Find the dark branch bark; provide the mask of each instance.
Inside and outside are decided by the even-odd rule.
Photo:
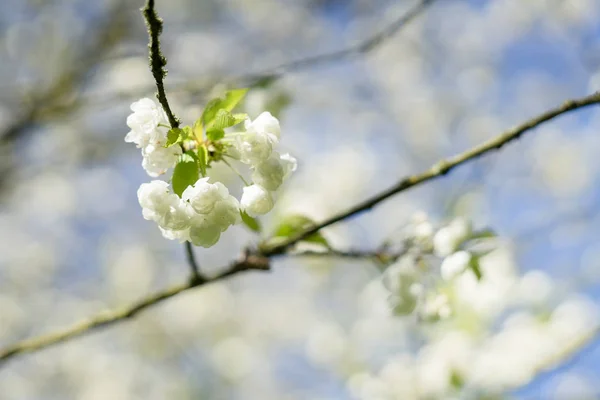
[[[164,79],[167,73],[165,68],[167,63],[166,59],[162,53],[160,47],[160,34],[162,33],[163,23],[162,19],[158,16],[154,8],[155,4],[154,0],[148,0],[142,11],[144,17],[147,25],[149,38],[149,56],[150,68],[157,87],[157,98],[165,111],[169,120],[171,127],[175,128],[179,127],[179,121],[172,111],[168,102],[164,86]]]

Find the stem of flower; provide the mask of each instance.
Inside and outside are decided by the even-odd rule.
[[[222,160],[232,171],[238,175],[238,176],[243,182],[246,186],[250,186],[250,185],[244,178],[239,171],[223,158],[222,159]],[[224,156],[226,156],[225,154]]]

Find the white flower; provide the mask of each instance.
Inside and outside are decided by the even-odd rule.
[[[218,242],[221,233],[228,229],[228,227],[239,222],[240,218],[239,209],[239,202],[234,197],[230,195],[228,190],[222,183],[218,182],[213,184],[208,182],[209,178],[201,178],[192,186],[187,187],[182,195],[182,201],[187,204],[193,212],[193,216],[190,220],[190,227],[187,238],[195,245],[208,248],[212,246]]]
[[[169,197],[169,207],[156,222],[164,229],[171,230],[183,230],[189,228],[190,220],[193,215],[193,212],[190,206],[176,195],[172,193]]]
[[[467,269],[472,257],[470,253],[466,251],[459,251],[446,257],[443,261],[440,267],[441,276],[445,280],[450,280],[457,276]]]
[[[250,121],[248,118],[245,122],[245,127],[247,132],[254,132],[271,137],[271,140],[276,143],[280,137],[280,125],[278,119],[273,116],[268,112],[263,112],[253,121]]]
[[[225,228],[224,230],[230,225],[237,223],[239,219],[239,203],[236,198],[230,195],[228,189],[222,183],[218,182],[213,184],[208,182],[209,178],[200,178],[193,186],[189,186],[182,194],[183,200],[187,201],[196,212]]]
[[[279,153],[273,152],[269,158],[256,166],[252,174],[252,179],[254,183],[261,186],[270,191],[276,191],[283,182],[284,176],[284,170],[280,160]]]
[[[283,180],[284,178],[284,180],[288,178],[292,173],[296,171],[297,167],[297,162],[296,158],[287,153],[280,155],[280,161],[282,165],[284,172]]]
[[[230,226],[241,222],[240,209],[240,205],[237,199],[232,196],[228,196],[228,197],[216,203],[212,213],[208,217],[210,221],[220,227],[222,233]]]
[[[264,188],[259,185],[254,184],[243,188],[243,194],[241,200],[241,207],[247,214],[253,217],[267,213],[273,208],[274,202],[270,193]]]
[[[167,182],[160,180],[154,180],[150,182],[142,184],[137,191],[138,201],[143,208],[154,209],[159,209],[166,206],[170,192],[169,186]]]
[[[413,256],[407,255],[398,260],[397,262],[387,268],[382,277],[382,283],[390,292],[389,301],[396,315],[408,315],[414,311],[423,292],[424,288],[419,282],[419,275],[415,265],[415,261]]]
[[[280,155],[276,152],[273,152],[267,160],[255,166],[252,176],[252,179],[254,183],[259,185],[270,191],[275,191],[280,187],[284,180],[288,178],[291,173],[295,171],[297,167],[297,162],[295,158],[288,154]]]
[[[209,178],[200,178],[193,186],[188,186],[183,192],[182,197],[186,202],[187,200],[197,213],[202,214],[207,214],[211,212],[215,206],[217,202],[227,198],[229,195],[228,189],[223,184],[219,182],[213,184],[208,182]]]
[[[177,240],[181,243],[185,242],[186,241],[190,241],[190,229],[189,227],[185,229],[181,230],[177,230],[163,229],[163,228],[159,226],[159,228],[162,234],[166,239],[173,240]]]
[[[131,104],[131,110],[134,112],[127,117],[127,125],[131,130],[125,137],[125,142],[133,142],[139,147],[144,147],[149,144],[158,145],[164,144],[165,142],[168,129],[158,125],[160,124],[168,126],[168,121],[165,113],[161,106],[157,104],[152,100],[148,98],[143,98],[138,101]]]
[[[471,233],[471,227],[469,222],[462,218],[457,218],[448,225],[442,228],[434,235],[433,242],[435,254],[440,257],[445,257],[455,252],[462,242],[466,240]]]
[[[246,132],[235,135],[235,138],[233,151],[231,155],[239,159],[243,163],[251,165],[257,165],[267,160],[270,156],[273,150],[273,142],[270,136],[254,132]]]
[[[246,132],[240,133],[234,136],[234,146],[230,151],[230,155],[238,159],[245,164],[256,165],[263,163],[270,157],[274,146],[278,144],[280,133],[280,128],[278,120],[269,113],[265,112],[257,117],[254,121],[247,119],[245,123]]]
[[[426,221],[421,221],[416,223],[413,227],[413,234],[416,240],[426,244],[431,243],[434,233],[434,228],[430,221],[424,220]]]
[[[179,156],[182,152],[180,146],[172,146],[168,148],[165,148],[161,146],[149,145],[142,149],[142,155],[143,157],[142,166],[151,177],[156,177],[166,172],[170,168],[174,167],[177,162]]]
[[[198,215],[191,220],[191,227],[189,231],[189,239],[194,245],[207,248],[212,246],[217,243],[220,237],[222,230],[218,224],[214,223],[204,216]]]
[[[189,205],[181,200],[178,196],[170,192],[167,182],[156,180],[149,183],[142,184],[138,190],[138,198],[139,202],[142,207],[142,212],[145,219],[155,221],[162,228],[166,230],[183,230],[189,227],[189,222],[192,215],[192,211]]]

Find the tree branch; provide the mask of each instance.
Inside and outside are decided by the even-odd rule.
[[[92,42],[86,44],[76,52],[74,56],[66,61],[64,68],[49,88],[41,92],[32,94],[32,98],[27,101],[23,101],[15,110],[16,118],[9,124],[0,130],[0,152],[9,153],[14,142],[26,134],[38,122],[52,115],[63,115],[65,110],[73,112],[81,101],[74,96],[85,83],[90,73],[102,58],[119,44],[129,33],[131,26],[128,20],[128,1],[118,1],[110,8],[97,26],[89,29]],[[10,162],[0,164],[0,188],[3,186],[14,169]]]
[[[200,269],[195,257],[192,244],[188,241],[186,241],[184,246],[185,248],[187,262],[190,267],[192,274],[192,281],[197,280],[201,280],[203,281],[207,278],[204,278],[200,271]]]
[[[269,269],[268,258],[247,254],[243,259],[232,264],[221,273],[213,277],[206,279],[189,280],[188,282],[172,286],[164,290],[155,293],[133,304],[112,310],[103,311],[92,317],[81,321],[66,329],[19,342],[5,348],[0,353],[0,364],[20,354],[32,352],[51,346],[113,324],[120,321],[130,319],[142,311],[187,290],[221,280],[230,276],[251,270],[265,271]]]
[[[264,71],[252,74],[244,74],[229,79],[228,83],[232,85],[246,85],[253,86],[260,82],[267,80],[275,80],[280,78],[287,73],[356,57],[363,55],[372,51],[394,36],[399,31],[411,22],[437,0],[420,0],[417,4],[374,35],[344,49],[305,58],[284,63]],[[205,85],[194,88],[193,83],[187,82],[181,86],[189,91],[202,90],[206,89]],[[173,89],[177,89],[176,85]]]
[[[241,86],[254,87],[262,82],[276,80],[291,72],[302,70],[325,64],[336,62],[366,54],[376,49],[406,26],[422,13],[437,0],[420,0],[417,4],[394,20],[380,31],[361,41],[344,49],[287,62],[258,72],[238,75],[227,78],[211,77],[202,80],[179,82],[168,85],[170,91],[185,91],[191,93],[202,93],[210,90],[216,81],[232,86]],[[134,96],[141,96],[148,91],[138,91],[117,97],[130,98]],[[108,95],[100,100],[100,102],[113,103],[115,95]]]
[[[315,233],[324,228],[357,215],[372,208],[387,199],[395,195],[411,188],[447,174],[456,167],[478,158],[492,151],[498,150],[505,145],[517,139],[523,134],[552,119],[575,110],[594,105],[600,104],[600,91],[596,93],[579,99],[566,101],[561,105],[527,121],[509,130],[490,140],[448,159],[439,161],[427,170],[421,173],[403,178],[397,184],[382,192],[308,229],[267,250],[265,254],[279,254],[285,252],[285,250],[299,241]]]
[[[460,165],[476,159],[489,152],[499,149],[506,144],[517,139],[526,132],[554,118],[572,111],[600,103],[600,92],[580,99],[567,101],[562,105],[529,120],[524,123],[501,134],[495,138],[455,156],[437,163],[425,172],[404,178],[399,183],[385,191],[345,211],[326,220],[277,246],[261,249],[256,252],[247,251],[241,261],[232,264],[226,270],[211,278],[192,280],[151,295],[132,305],[115,310],[104,312],[60,331],[15,343],[0,351],[0,363],[21,354],[36,351],[65,341],[119,321],[129,319],[141,311],[187,290],[226,278],[242,272],[253,270],[266,271],[270,269],[269,261],[273,257],[285,254],[291,246],[323,228],[354,216],[373,207],[388,198],[410,188],[446,174]],[[333,256],[352,257],[359,255],[370,257],[376,253],[345,252],[334,251]],[[313,252],[305,255],[315,255]]]
[[[130,319],[142,311],[190,289],[216,282],[240,273],[253,270],[258,271],[270,271],[269,257],[246,251],[241,259],[233,263],[219,274],[209,278],[200,277],[181,284],[174,285],[168,288],[150,295],[132,304],[115,309],[101,312],[94,316],[79,322],[65,329],[19,342],[0,350],[0,365],[8,360],[21,354],[34,352],[95,331],[121,321]],[[402,254],[387,254],[376,251],[341,251],[331,250],[326,252],[319,252],[307,251],[293,254],[289,256],[324,257],[336,257],[357,259],[374,258],[380,261],[392,262]]]

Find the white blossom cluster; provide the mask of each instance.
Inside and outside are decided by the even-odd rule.
[[[469,222],[462,218],[457,218],[436,231],[430,221],[422,214],[417,214],[406,233],[405,248],[402,256],[394,263],[388,267],[382,277],[382,282],[389,291],[389,301],[395,314],[400,315],[416,314],[420,319],[432,321],[449,317],[452,313],[449,298],[444,288],[454,279],[465,273],[476,274],[472,261],[488,251],[493,242],[490,237],[476,243],[478,234],[474,233]]]
[[[222,140],[225,150],[224,154],[249,166],[252,172],[252,183],[244,187],[240,202],[231,195],[227,187],[220,182],[211,183],[209,177],[202,177],[183,191],[181,198],[171,190],[167,181],[156,180],[141,185],[138,191],[138,199],[143,211],[144,218],[156,222],[165,238],[173,240],[189,241],[198,246],[210,247],[217,243],[222,233],[241,220],[240,213],[242,211],[253,217],[266,214],[274,207],[274,193],[297,167],[296,159],[289,154],[281,154],[276,151],[280,136],[280,122],[268,112],[263,112],[255,120],[246,119],[244,132],[229,132]],[[150,99],[144,98],[131,105],[132,114],[127,118],[127,123],[131,130],[125,138],[125,142],[132,142],[142,149],[143,167],[152,178],[162,174],[176,165],[183,151],[180,145],[165,147],[169,127],[166,115],[162,107]]]
[[[352,398],[366,400],[480,398],[484,394],[495,397],[527,384],[538,374],[557,365],[589,340],[600,328],[597,305],[582,295],[570,296],[553,305],[549,300],[558,297],[557,284],[544,271],[534,270],[521,276],[517,275],[512,257],[506,246],[500,246],[481,259],[482,278],[478,279],[472,274],[463,272],[447,281],[446,293],[452,304],[452,317],[443,324],[419,325],[424,341],[418,350],[397,345],[398,351],[374,362],[368,356],[360,364],[371,366],[354,372],[347,378],[347,389]],[[371,315],[367,315],[346,333],[342,331],[336,340],[357,343],[356,337],[364,336],[362,328],[367,320],[371,332],[389,331],[393,320],[402,324],[401,332],[416,321],[404,319],[400,321],[393,314],[386,317],[372,313],[379,308],[373,294],[369,293]],[[388,337],[383,333],[377,335],[376,344],[385,348],[402,341],[402,334],[396,333]],[[388,294],[380,284],[382,297]],[[370,293],[377,286],[369,284]]]
[[[143,159],[142,165],[150,177],[157,177],[165,173],[168,169],[173,167],[182,153],[181,146],[163,147],[167,139],[167,133],[169,129],[169,122],[165,113],[162,107],[149,98],[143,98],[138,101],[131,104],[131,110],[134,112],[127,117],[127,125],[131,130],[126,136],[124,141],[134,143],[141,149]]]
[[[297,167],[297,160],[289,154],[280,154],[275,149],[280,139],[280,128],[278,120],[269,113],[265,111],[253,121],[245,120],[245,132],[230,134],[227,139],[231,141],[233,145],[228,154],[251,167],[253,185],[244,187],[241,202],[242,209],[249,215],[253,217],[265,214],[273,208],[274,204],[272,192],[276,191]]]
[[[167,182],[156,180],[141,185],[138,191],[138,199],[143,210],[144,219],[155,221],[159,226],[164,237],[172,240],[189,241],[198,246],[210,247],[219,241],[221,233],[240,221],[239,204],[237,199],[229,194],[228,190],[220,181],[213,184],[208,182],[209,178],[200,178],[194,186],[189,186],[184,192],[182,198],[171,192]]]

